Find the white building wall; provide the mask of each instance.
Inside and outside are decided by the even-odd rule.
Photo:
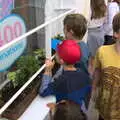
[[[76,12],[81,13],[88,19],[89,19],[90,4],[90,0],[70,0],[72,1],[66,0],[46,0],[45,11],[45,20],[48,21],[48,20],[61,14],[62,13],[63,13],[68,10],[74,8],[76,8]],[[55,35],[55,31],[56,33],[59,32],[63,32],[62,28],[61,30],[62,25],[63,24],[59,24],[59,21],[57,21],[58,23],[57,25],[61,26],[61,27],[55,26],[57,27],[53,26],[52,27],[52,31],[49,32],[52,32],[52,35]]]
[[[57,16],[64,12],[73,8],[76,8],[76,12],[79,13],[83,14],[88,20],[89,18],[90,4],[90,0],[70,0],[72,1],[68,0],[46,0],[45,11],[45,21],[48,21],[49,19],[53,19],[52,18]],[[46,28],[46,37],[44,38],[49,39],[53,37],[57,34],[59,34],[57,33],[63,34],[63,19],[62,19],[58,21],[53,24],[52,24],[47,27]],[[47,54],[47,57],[50,57],[50,51],[50,46],[49,46],[51,41],[48,42],[50,43],[46,43],[47,49],[45,50],[49,51]],[[87,37],[83,38],[86,39],[86,38]]]

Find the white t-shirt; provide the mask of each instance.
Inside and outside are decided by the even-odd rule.
[[[95,28],[99,27],[103,25],[105,21],[105,17],[101,17],[103,18],[98,18],[94,19],[93,17],[93,19],[89,19],[88,26],[88,28]],[[92,15],[91,10],[90,8],[90,17]]]
[[[116,14],[120,11],[119,8],[118,4],[115,2],[112,2],[108,3],[108,10],[106,22],[104,26],[106,36],[107,35],[112,36],[113,35],[112,24],[113,19]]]
[[[88,26],[88,28],[95,28],[100,27],[104,24],[105,20],[105,17],[104,17],[97,19],[93,19],[89,21]]]

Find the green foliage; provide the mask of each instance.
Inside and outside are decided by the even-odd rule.
[[[34,51],[34,53],[36,57],[45,58],[45,50],[43,49],[38,49]]]
[[[0,92],[1,92],[0,95],[1,95],[0,99],[3,103],[4,105],[4,101],[6,103],[17,91],[19,88],[15,88],[15,86],[14,86],[12,81],[11,81],[4,86],[6,87],[3,87],[1,91]]]
[[[11,72],[8,74],[8,78],[13,82],[14,87],[21,86],[27,82],[28,80],[39,68],[40,67],[39,64],[38,60],[33,56],[22,56],[22,58],[21,56],[17,62],[17,71],[13,72]]]
[[[15,88],[17,85],[17,84],[15,80],[16,80],[16,77],[17,73],[15,72],[9,72],[8,75],[7,75],[9,80],[11,80]]]
[[[34,54],[32,55],[21,56],[17,62],[16,63],[16,71],[12,72],[9,72],[8,75],[8,79],[12,81],[11,82],[13,83],[14,88],[18,87],[19,85],[19,87],[25,84],[28,80],[40,67],[44,62],[45,58],[45,50],[43,49],[38,49],[32,53]]]
[[[0,92],[0,99],[3,103],[3,101],[6,102],[15,94],[18,90],[22,86],[28,81],[30,77],[32,77],[35,72],[40,68],[40,64],[41,66],[44,62],[45,58],[45,53],[44,49],[36,49],[38,50],[34,51],[32,55],[21,56],[18,60],[14,65],[15,69],[12,69],[13,72],[9,72],[7,76],[10,81],[11,82],[8,82],[5,86]],[[30,86],[29,84],[29,87],[30,89],[32,85],[33,87],[34,81]]]
[[[8,78],[13,81],[15,80],[16,76],[16,72],[9,72],[8,74]]]
[[[18,60],[17,65],[17,69],[18,67],[19,71],[16,76],[16,80],[17,82],[20,86],[26,83],[29,78],[38,70],[40,66],[39,65],[38,60],[36,60],[34,56],[23,56]]]
[[[55,39],[64,40],[65,38],[60,34],[58,34],[54,37],[52,38]]]
[[[43,65],[43,64],[45,60],[45,50],[43,49],[37,49],[38,50],[34,51],[34,54],[36,58],[39,62],[39,65]]]

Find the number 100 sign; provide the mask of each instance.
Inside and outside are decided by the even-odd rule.
[[[26,29],[24,20],[19,16],[15,14],[11,14],[11,15],[6,17],[5,19],[1,20],[0,25],[0,47],[1,47],[8,43],[12,41],[16,38],[24,34],[25,32],[26,34]],[[25,37],[25,39],[23,39],[13,45],[2,51],[0,51],[0,72],[1,72],[9,68],[15,61],[24,51],[26,47],[27,42]]]

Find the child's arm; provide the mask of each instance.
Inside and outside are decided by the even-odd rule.
[[[99,87],[99,84],[101,71],[99,68],[96,68],[94,74],[93,79],[92,90],[95,91],[96,91],[97,87]]]
[[[42,80],[41,86],[39,92],[40,95],[44,97],[55,93],[53,91],[54,85],[55,84],[51,82],[52,80],[52,69],[54,65],[54,64],[55,63],[50,60],[46,60],[46,66],[44,74]]]

